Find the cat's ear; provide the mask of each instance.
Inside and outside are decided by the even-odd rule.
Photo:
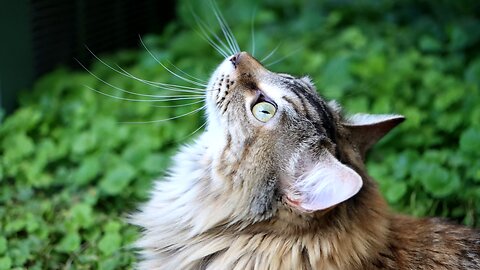
[[[340,203],[352,197],[361,189],[363,182],[361,176],[352,169],[343,164],[326,150],[320,157],[315,164],[308,169],[292,184],[293,194],[287,194],[288,201],[301,210],[310,212],[327,209]]]
[[[379,140],[384,136],[392,129],[405,120],[405,117],[401,115],[382,115],[360,114],[356,114],[349,118],[347,122],[343,124],[349,131],[350,135],[350,139],[358,148],[363,158],[366,152]]]

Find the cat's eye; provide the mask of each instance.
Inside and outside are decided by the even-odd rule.
[[[272,103],[263,101],[258,103],[253,106],[252,111],[253,114],[256,119],[262,122],[266,122],[268,121],[275,115],[276,111],[276,108]]]

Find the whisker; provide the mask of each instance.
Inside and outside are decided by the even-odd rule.
[[[186,86],[170,84],[160,83],[155,82],[142,79],[135,76],[128,72],[117,64],[116,65],[118,69],[116,69],[110,65],[100,58],[95,54],[86,46],[86,48],[94,57],[98,61],[113,71],[123,76],[134,79],[148,85],[152,86],[156,88],[159,88],[171,91],[181,92],[194,93],[203,93],[205,90],[202,88],[198,88]],[[168,89],[166,88],[159,87],[158,85],[168,87]],[[183,89],[192,90],[199,90],[197,91],[187,91]],[[83,66],[80,62],[79,64]],[[78,59],[77,62],[79,62]]]
[[[292,51],[284,56],[270,63],[264,65],[267,67],[278,63],[284,60],[294,54],[301,50],[304,47],[301,47],[297,49],[293,51]]]
[[[240,49],[237,41],[225,19],[221,13],[218,6],[215,1],[210,1],[210,3],[213,9],[215,15],[217,19],[220,24],[222,31],[224,34],[229,44],[233,47],[232,54],[239,52],[240,52]]]
[[[191,75],[186,72],[175,65],[170,61],[168,59],[167,62],[177,70],[186,76],[191,78],[192,79],[193,79],[201,83],[207,83],[208,81]]]
[[[120,73],[123,75],[129,78],[131,78],[153,87],[169,91],[181,92],[190,93],[197,93],[199,94],[210,91],[214,91],[201,88],[179,85],[164,83],[151,81],[138,78],[121,67],[117,65],[116,66],[124,73]]]
[[[277,51],[281,44],[281,43],[277,45],[268,55],[263,58],[260,62],[262,62],[262,63],[268,59]]]
[[[213,7],[214,16],[215,15],[220,26],[222,32],[228,44],[228,48],[230,49],[230,53],[231,55],[235,53],[235,48],[232,41],[230,36],[223,23],[223,22],[215,9],[215,7]],[[211,5],[213,6],[213,4]],[[212,4],[212,1],[211,2]]]
[[[254,25],[254,20],[257,9],[257,5],[253,10],[252,12],[251,21],[251,41],[252,39],[251,48],[251,52],[253,57],[255,57],[255,42]]]
[[[112,87],[112,88],[117,90],[123,92],[137,96],[148,97],[156,98],[173,97],[171,96],[155,95],[147,94],[143,94],[135,92],[129,91],[114,85],[102,79],[92,72],[87,68],[80,62],[78,60],[79,65],[80,65],[91,75],[99,81],[103,83],[108,86]],[[199,92],[192,92],[196,94],[202,94]],[[189,95],[182,95],[178,97],[184,97]]]
[[[206,33],[203,33],[203,29],[201,33],[197,31],[196,32],[205,40],[222,56],[225,58],[227,58],[228,57],[228,53],[226,52],[216,44],[214,42],[210,37],[206,36]]]
[[[200,36],[203,38],[226,59],[229,55],[225,50],[229,51],[228,50],[228,46],[224,43],[224,41],[219,38],[217,34],[213,32],[203,20],[201,20],[192,10],[192,14],[193,14],[198,26],[199,30],[201,31]],[[218,41],[220,45],[218,45],[215,41],[211,39],[210,35],[211,35]],[[206,32],[208,31],[209,33]]]
[[[140,124],[153,123],[157,123],[164,122],[176,119],[190,115],[198,112],[199,111],[204,109],[205,107],[206,109],[206,105],[204,105],[192,111],[176,116],[169,118],[156,120],[137,122],[122,122],[120,123],[135,124]]]
[[[206,120],[205,122],[191,133],[188,135],[176,141],[178,142],[183,141],[187,139],[192,136],[205,126],[207,124]]]
[[[146,50],[158,64],[159,64],[170,73],[178,78],[179,78],[185,81],[201,87],[205,87],[208,85],[201,83],[197,82],[184,77],[176,73],[171,70],[158,60],[158,59],[148,48],[143,41],[143,40],[140,35],[140,38],[139,36],[142,45]]]
[[[204,100],[201,100],[197,101],[189,103],[173,105],[152,105],[150,106],[161,108],[171,108],[184,107],[200,103],[204,102]]]
[[[120,100],[135,102],[167,102],[171,101],[188,100],[203,99],[204,97],[203,95],[199,95],[183,96],[179,97],[171,96],[165,96],[165,98],[161,99],[134,99],[115,96],[96,89],[91,87],[87,85],[83,85],[87,88],[93,91],[108,97]]]
[[[226,28],[229,34],[231,39],[232,39],[232,43],[233,43],[236,49],[236,53],[240,52],[241,50],[237,41],[233,33],[233,32],[229,26],[223,15],[220,11],[217,4],[215,2],[215,6],[217,7],[217,12],[222,20],[223,22],[223,24]]]

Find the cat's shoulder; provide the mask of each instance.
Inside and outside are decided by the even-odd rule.
[[[389,243],[388,248],[383,254],[378,254],[382,262],[386,265],[396,265],[397,269],[480,269],[480,230],[457,225],[450,221],[439,218],[427,218],[419,219],[403,216],[395,216],[392,220],[391,227],[392,231]]]

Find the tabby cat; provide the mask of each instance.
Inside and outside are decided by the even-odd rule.
[[[260,62],[246,52],[236,52],[225,59],[214,72],[205,91],[207,122],[205,130],[194,143],[183,147],[176,156],[168,177],[157,183],[149,201],[130,220],[143,229],[143,237],[136,243],[142,254],[137,269],[274,269],[317,269],[321,270],[378,269],[480,269],[480,232],[436,219],[416,219],[391,213],[381,196],[375,183],[366,172],[364,161],[367,150],[405,118],[400,115],[371,115],[361,114],[348,118],[343,116],[340,106],[333,102],[327,102],[321,97],[308,77],[299,78],[267,70]]]

